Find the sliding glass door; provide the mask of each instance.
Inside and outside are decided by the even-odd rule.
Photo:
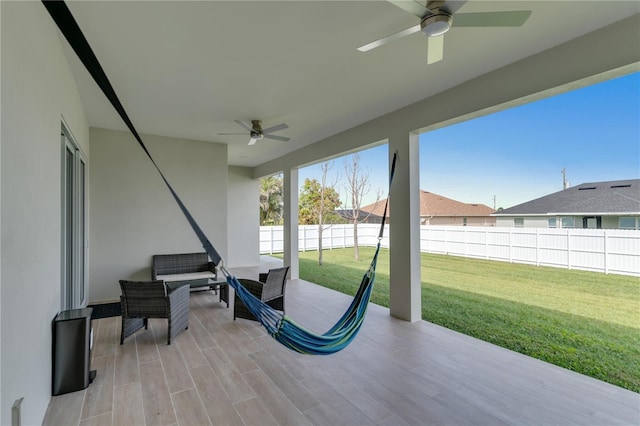
[[[63,124],[61,133],[63,152],[62,193],[62,289],[61,306],[62,310],[79,308],[86,306],[87,262],[88,235],[87,230],[87,164],[86,159]]]

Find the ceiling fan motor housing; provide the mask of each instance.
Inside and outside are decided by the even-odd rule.
[[[252,136],[254,132],[257,134],[262,134],[263,130],[262,131],[261,120],[251,120],[252,126]]]
[[[424,17],[421,22],[421,32],[429,37],[439,36],[447,32],[450,28],[453,20],[452,15],[448,11],[441,9],[435,9],[432,14],[430,14]]]

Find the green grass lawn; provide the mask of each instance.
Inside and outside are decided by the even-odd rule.
[[[504,347],[640,393],[640,278],[634,277],[525,265],[422,253],[422,319]],[[354,294],[373,255],[374,248],[360,248],[361,261],[354,261],[352,249],[324,250],[322,267],[318,266],[316,252],[300,252],[300,278],[349,294]],[[389,262],[387,250],[381,250],[371,302],[389,307]]]

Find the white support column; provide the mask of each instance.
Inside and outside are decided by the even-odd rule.
[[[420,209],[419,176],[419,137],[417,133],[395,135],[389,139],[389,155],[392,160],[394,152],[398,153],[396,164],[395,173],[390,191],[390,222],[389,226],[390,246],[390,314],[395,317],[412,322],[421,320],[421,276],[420,253]]]
[[[283,228],[284,240],[284,265],[290,266],[289,275],[290,279],[299,279],[299,233],[298,204],[298,169],[290,169],[284,171],[283,182],[284,214],[284,224]]]

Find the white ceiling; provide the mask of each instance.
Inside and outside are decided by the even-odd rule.
[[[468,1],[457,13],[509,10],[533,10],[530,19],[521,28],[454,28],[445,35],[445,60],[432,65],[426,65],[426,39],[417,33],[365,53],[357,52],[356,47],[418,23],[418,18],[385,1],[71,1],[68,5],[101,63],[136,128],[143,133],[228,144],[229,165],[255,166],[456,86],[466,81],[638,13],[640,2],[634,1]],[[122,130],[126,129],[71,50],[66,49],[91,126]],[[247,146],[248,136],[218,136],[222,132],[242,132],[234,120],[262,119],[265,128],[284,122],[291,127],[276,134],[292,138],[288,143],[263,139],[254,146]]]

